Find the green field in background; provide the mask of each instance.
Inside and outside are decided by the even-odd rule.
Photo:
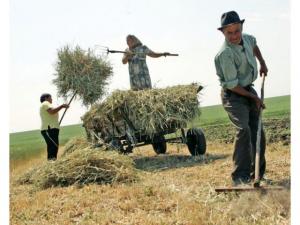
[[[34,131],[29,131],[13,133],[10,134],[10,161],[19,160],[24,160],[31,157],[38,155],[44,152],[46,158],[46,145],[41,135],[39,130],[32,130]],[[193,125],[200,127],[226,123],[230,123],[226,113],[221,105],[216,105],[214,106],[209,106],[201,108],[201,116],[193,121]],[[290,95],[286,96],[274,97],[265,99],[265,103],[267,108],[264,110],[263,117],[266,118],[272,118],[276,117],[289,116],[290,112]],[[76,125],[65,126],[60,129],[60,146],[67,142],[71,138],[77,136],[82,136],[86,134],[80,123]]]
[[[222,105],[216,105],[212,106],[209,106],[201,108],[201,114],[200,118],[196,118],[193,122],[194,125],[203,126],[221,124],[230,122],[228,118],[228,116]],[[275,118],[284,116],[288,116],[290,113],[290,95],[286,96],[282,96],[269,98],[265,99],[265,102],[266,108],[263,112],[263,117],[266,118]]]
[[[13,133],[11,133],[9,138],[10,148],[10,160],[21,160],[26,159],[39,154],[44,151],[46,154],[46,145],[44,140],[39,130],[34,130],[32,131],[28,131]],[[72,137],[85,135],[84,128],[80,125],[76,125],[64,126],[60,129],[60,133],[59,137],[60,141],[60,145],[64,144]]]

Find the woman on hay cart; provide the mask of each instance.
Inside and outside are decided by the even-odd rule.
[[[141,42],[136,36],[132,35],[128,35],[126,39],[128,47],[125,51],[124,55],[122,59],[122,63],[124,64],[128,63],[129,72],[130,80],[130,85],[132,90],[141,90],[149,88],[150,90],[152,87],[151,80],[146,62],[146,56],[151,56],[149,57],[157,58],[163,56],[167,56],[171,54],[167,52],[161,53],[156,53],[151,50],[146,46],[141,43]]]

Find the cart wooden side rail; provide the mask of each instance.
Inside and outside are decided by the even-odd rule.
[[[187,129],[186,124],[170,122],[168,126],[163,129],[152,135],[148,135],[144,132],[136,128],[125,113],[122,113],[122,121],[114,121],[108,114],[107,118],[111,123],[111,128],[101,128],[95,127],[91,130],[86,127],[87,137],[94,137],[93,141],[99,144],[99,138],[101,143],[105,143],[123,153],[132,153],[133,148],[147,145],[152,144],[154,151],[158,154],[162,154],[166,153],[167,147],[166,143],[171,143],[186,144],[192,156],[205,154],[206,150],[206,140],[203,131],[199,128],[193,128]],[[170,137],[166,138],[165,135],[170,135],[171,134],[176,137]],[[177,130],[180,130],[180,135],[179,136]]]

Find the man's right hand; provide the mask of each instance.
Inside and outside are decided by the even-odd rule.
[[[238,86],[235,87],[230,90],[238,94],[246,97],[254,101],[256,105],[256,109],[259,110],[262,108],[263,110],[265,107],[265,106],[261,99],[259,97],[248,91],[242,87],[238,85]]]
[[[67,104],[62,104],[61,107],[64,108],[69,108],[69,105]]]

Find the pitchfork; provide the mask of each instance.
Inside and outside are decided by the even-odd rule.
[[[107,47],[105,46],[95,45],[95,50],[97,51],[98,49],[101,53],[105,53],[107,55],[110,53],[128,53],[125,51],[115,50],[111,50]],[[166,56],[179,56],[178,54],[174,54],[168,53],[170,54],[163,55]],[[140,54],[138,53],[132,53],[135,54]]]

